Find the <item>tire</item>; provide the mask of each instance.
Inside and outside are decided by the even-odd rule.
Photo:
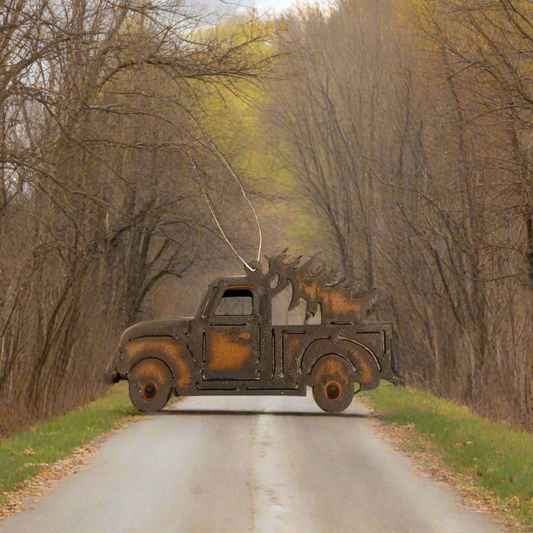
[[[324,356],[315,363],[312,372],[313,396],[318,407],[327,412],[336,413],[342,412],[348,408],[352,402],[354,395],[354,380],[352,376],[352,370],[349,365],[344,359],[337,355],[332,354]]]
[[[160,360],[151,358],[143,360],[136,365],[128,374],[129,388],[130,399],[135,407],[142,412],[156,412],[164,408],[167,403],[171,393],[172,387],[172,376],[168,367]]]

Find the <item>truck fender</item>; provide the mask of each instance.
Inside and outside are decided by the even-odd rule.
[[[188,350],[172,337],[139,337],[127,343],[122,347],[120,357],[120,374],[128,374],[140,361],[151,358],[161,360],[169,369],[173,378],[173,385],[178,394],[186,392],[193,386],[192,379],[192,373],[190,357]]]
[[[319,339],[311,343],[304,352],[301,361],[301,371],[307,384],[311,384],[311,374],[314,366],[320,358],[329,354],[333,354],[338,356],[348,362],[353,372],[352,377],[354,381],[360,384],[361,390],[370,390],[375,388],[379,385],[380,377],[380,370],[376,361],[375,354],[373,357],[370,349],[348,339],[343,338],[341,339],[337,338],[332,341],[331,339]]]

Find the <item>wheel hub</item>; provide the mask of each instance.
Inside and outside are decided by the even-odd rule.
[[[154,381],[150,381],[146,383],[145,383],[143,387],[142,388],[141,393],[144,399],[147,400],[152,400],[156,398],[158,394],[159,390],[159,388],[156,383],[152,382]]]
[[[336,381],[330,381],[324,386],[324,390],[327,397],[331,400],[337,400],[341,397],[342,393],[342,385]]]

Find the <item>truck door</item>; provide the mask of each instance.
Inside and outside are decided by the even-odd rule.
[[[202,350],[203,376],[206,381],[221,380],[259,380],[261,377],[259,365],[259,322],[256,310],[257,306],[256,296],[252,287],[244,286],[233,286],[225,289],[222,295],[214,299],[213,304],[209,310],[204,333],[204,340]]]

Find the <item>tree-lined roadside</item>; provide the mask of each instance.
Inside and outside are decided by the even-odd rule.
[[[494,508],[503,513],[509,513],[533,529],[533,436],[529,433],[518,431],[503,424],[489,421],[474,415],[462,406],[410,388],[383,385],[374,391],[364,394],[386,425],[394,424],[414,430],[414,434],[423,437],[421,442],[408,432],[400,431],[397,441],[402,449],[436,453],[446,466],[465,476],[477,486],[483,488],[494,503]]]
[[[272,102],[268,111],[275,146],[293,180],[285,190],[299,204],[306,221],[312,217],[316,223],[292,227],[295,243],[307,245],[310,255],[320,250],[345,273],[361,280],[361,288],[377,285],[385,288],[389,299],[381,305],[381,316],[395,322],[399,371],[405,381],[469,406],[480,414],[533,430],[533,172],[533,110],[531,97],[533,42],[533,11],[529,2],[514,0],[438,0],[430,2],[407,0],[339,0],[329,12],[306,6],[282,20],[285,30],[280,46],[285,53],[287,78],[270,87]]]
[[[263,251],[269,255],[291,245],[291,253],[318,253],[343,274],[359,280],[358,289],[383,286],[388,297],[377,310],[380,318],[394,323],[398,368],[403,381],[466,405],[479,414],[533,431],[533,199],[533,117],[529,87],[533,82],[530,65],[533,54],[533,11],[526,1],[439,0],[422,3],[411,0],[337,0],[327,9],[302,6],[274,20],[253,11],[233,17],[191,9],[181,0],[111,3],[106,0],[7,0],[2,3],[0,37],[0,435],[5,436],[94,400],[106,390],[101,375],[108,369],[122,329],[140,320],[184,315],[195,308],[207,271],[229,274],[237,261],[225,238],[248,258],[257,253],[258,229],[242,192],[247,191],[261,214]]]
[[[110,2],[106,0],[35,0],[7,0],[0,7],[0,436],[26,428],[36,421],[65,412],[98,397],[105,390],[101,375],[108,369],[121,331],[138,320],[172,315],[177,304],[187,302],[186,287],[177,288],[178,281],[193,270],[197,278],[210,260],[222,265],[231,254],[213,222],[202,193],[201,182],[230,237],[237,233],[240,246],[245,248],[252,227],[255,249],[257,229],[240,210],[242,199],[232,174],[233,152],[217,148],[216,115],[225,104],[224,91],[238,99],[250,84],[258,83],[274,55],[268,40],[275,39],[267,24],[251,15],[230,18],[189,8],[180,0],[157,2]]]

